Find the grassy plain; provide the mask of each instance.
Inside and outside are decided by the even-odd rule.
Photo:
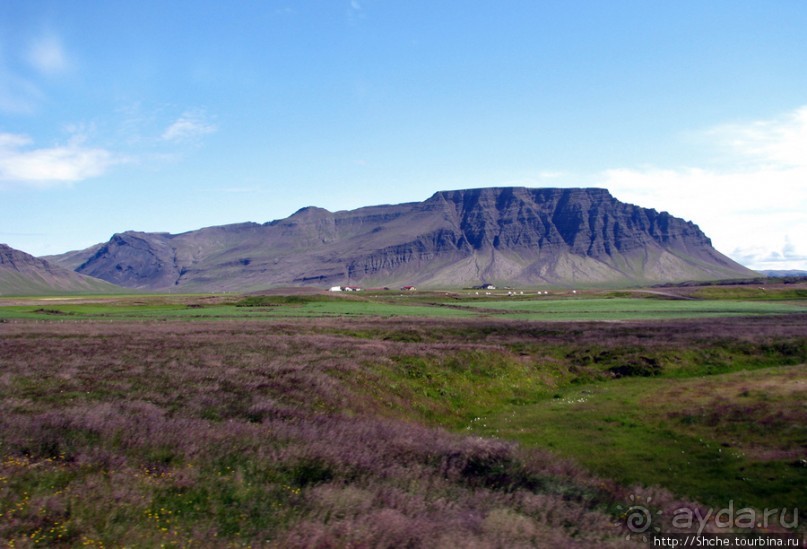
[[[567,292],[550,295],[520,295],[508,296],[506,292],[480,297],[474,292],[438,292],[418,294],[382,292],[335,296],[319,294],[309,295],[234,296],[186,295],[150,295],[47,298],[0,298],[0,319],[121,320],[179,319],[198,320],[233,319],[262,319],[308,317],[343,317],[360,316],[435,318],[496,318],[517,320],[564,321],[606,321],[652,319],[695,318],[798,313],[805,311],[807,300],[777,298],[770,301],[735,299],[735,289],[719,291],[709,289],[710,299],[681,298],[671,294],[615,292],[594,292],[580,295]]]
[[[770,302],[738,300],[730,288],[703,301],[684,295],[633,293],[480,298],[471,292],[400,296],[397,292],[347,296],[132,296],[4,300],[0,314],[0,541],[9,546],[349,546],[628,546],[623,514],[634,496],[651,503],[665,531],[673,531],[669,518],[683,506],[796,508],[807,499],[807,315],[798,294]]]

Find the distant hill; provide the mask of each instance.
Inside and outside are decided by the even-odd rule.
[[[619,202],[606,189],[590,188],[571,189],[485,188],[439,192],[423,202],[363,207],[355,210],[334,212],[315,207],[304,208],[285,219],[262,224],[246,223],[205,228],[180,234],[127,232],[114,235],[108,242],[85,250],[51,257],[54,262],[125,287],[158,290],[251,291],[280,286],[327,286],[352,284],[370,286],[464,287],[486,282],[502,285],[626,285],[693,280],[752,277],[757,275],[716,251],[697,226],[667,213]]]
[[[4,244],[0,244],[0,295],[40,295],[74,293],[108,293],[121,292],[122,288],[101,280],[80,274],[45,260],[39,259],[24,252],[12,248]]]
[[[807,271],[803,270],[762,270],[764,271],[757,271],[768,277],[779,278],[802,277],[807,277]]]

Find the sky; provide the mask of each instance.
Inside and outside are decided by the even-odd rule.
[[[698,224],[720,251],[752,269],[807,269],[807,3],[800,0],[231,0],[1,0],[0,5],[0,242],[36,255],[55,254],[109,240],[113,233],[133,230],[177,233],[218,224],[282,219],[311,204],[335,211],[370,205],[420,201],[441,190],[499,186],[558,187],[605,187],[620,200],[670,213]]]

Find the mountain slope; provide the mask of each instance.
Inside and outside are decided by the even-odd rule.
[[[696,225],[667,214],[617,201],[606,189],[560,189],[486,188],[439,192],[423,202],[365,207],[350,211],[331,212],[317,207],[303,208],[290,217],[264,224],[248,223],[207,228],[180,234],[127,232],[114,235],[106,244],[51,259],[73,266],[82,258],[75,271],[131,288],[231,291],[257,290],[274,286],[356,284],[382,286],[412,284],[428,287],[461,287],[486,282],[514,285],[616,285],[745,277],[755,274],[717,252]]]
[[[42,259],[37,258],[26,253],[12,248],[4,244],[0,244],[0,295],[39,295],[73,293],[108,293],[121,292],[121,288],[104,281],[80,274]]]

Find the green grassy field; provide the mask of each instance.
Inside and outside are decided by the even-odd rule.
[[[603,321],[715,317],[796,313],[805,311],[806,307],[799,302],[732,300],[726,299],[692,300],[651,299],[644,297],[622,297],[596,296],[548,299],[544,297],[479,299],[467,294],[417,296],[401,295],[352,296],[348,297],[319,295],[307,296],[272,296],[245,298],[218,296],[148,296],[104,297],[64,300],[50,298],[0,299],[0,319],[57,319],[61,320],[96,319],[186,319],[190,320],[365,316],[394,317],[398,316],[428,318],[465,317],[469,318],[490,317],[518,320],[557,321]]]

